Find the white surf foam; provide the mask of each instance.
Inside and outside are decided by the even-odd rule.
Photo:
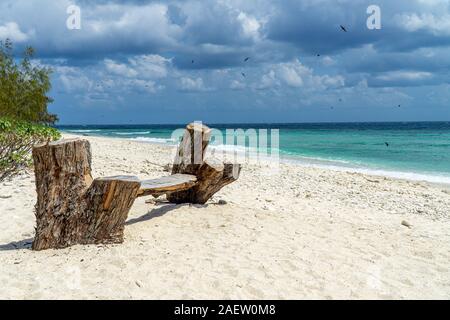
[[[165,144],[172,145],[176,142],[175,141],[171,139],[161,138],[143,137],[138,137],[134,138],[129,139],[131,140],[141,142],[157,144]]]
[[[288,163],[295,164],[307,167],[312,167],[325,169],[329,169],[337,171],[346,172],[357,173],[401,179],[415,181],[423,181],[442,184],[450,184],[450,176],[437,173],[425,173],[404,171],[381,169],[368,168],[361,165],[358,166],[354,165],[352,166],[350,162],[337,160],[338,161],[330,160],[326,160],[311,158],[301,158],[297,159],[289,158],[282,158],[282,161]]]
[[[103,130],[97,129],[84,129],[70,130],[71,129],[67,130],[68,132],[79,133],[84,133],[95,132],[99,132]]]
[[[437,173],[426,173],[402,171],[383,169],[376,169],[364,167],[364,164],[356,164],[349,161],[341,160],[331,160],[311,157],[295,156],[291,156],[287,157],[280,154],[280,158],[281,162],[299,165],[309,167],[313,167],[338,171],[357,173],[380,176],[413,181],[423,181],[442,184],[450,184],[450,175],[448,176]],[[228,154],[236,154],[241,155],[250,154],[257,154],[258,150],[254,148],[250,148],[240,145],[211,145],[210,148],[214,150],[224,152]],[[129,139],[135,141],[158,144],[175,145],[177,142],[171,139],[143,137],[137,137]],[[270,161],[276,161],[272,158],[270,156],[262,158]]]
[[[142,131],[140,132],[114,132],[114,134],[127,136],[128,135],[138,135],[149,134],[152,132],[150,131]]]

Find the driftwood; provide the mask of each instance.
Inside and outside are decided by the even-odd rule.
[[[76,244],[123,243],[124,227],[129,211],[137,197],[152,195],[156,197],[165,194],[171,203],[191,203],[204,204],[218,191],[238,178],[241,168],[239,164],[222,163],[215,159],[204,159],[211,131],[208,127],[196,124],[189,124],[178,148],[171,176],[163,177],[159,179],[141,181],[135,176],[121,176],[93,179],[91,173],[91,153],[89,141],[80,139],[62,140],[35,147],[33,151],[37,191],[36,218],[37,222],[35,238],[31,249],[38,250],[64,248]]]
[[[137,196],[139,197],[151,195],[156,197],[165,194],[176,191],[181,191],[189,189],[196,185],[197,181],[197,177],[192,175],[182,174],[177,174],[169,176],[151,180],[146,180],[141,182],[141,186]]]
[[[76,244],[119,243],[123,242],[124,222],[140,188],[140,181],[135,177],[118,177],[104,178],[93,180],[91,174],[91,158],[90,145],[88,141],[75,139],[76,140],[63,140],[34,148],[33,155],[35,169],[37,194],[36,215],[37,222],[35,239],[32,246],[32,250],[40,250],[52,248],[64,248]]]
[[[222,163],[213,158],[204,161],[197,171],[197,182],[194,187],[187,190],[168,194],[167,198],[170,202],[177,203],[188,203],[205,204],[211,197],[225,186],[237,180],[239,176],[241,168],[239,164]]]
[[[237,180],[239,176],[241,168],[241,164],[222,163],[213,158],[209,159],[205,159],[206,150],[209,142],[211,131],[207,126],[195,124],[189,124],[186,128],[186,130],[178,148],[174,164],[172,170],[172,174],[189,174],[197,177],[197,181],[196,185],[187,190],[177,192],[167,193],[167,199],[173,203],[189,203],[204,204],[216,193],[225,186]]]
[[[187,126],[181,141],[178,147],[172,170],[172,174],[179,174],[177,173],[196,175],[200,167],[203,163],[204,159],[211,135],[211,129],[204,125],[192,123]]]

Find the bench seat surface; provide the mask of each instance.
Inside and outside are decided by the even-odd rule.
[[[150,195],[161,195],[170,192],[183,191],[192,188],[196,184],[197,180],[196,176],[192,175],[182,174],[176,174],[172,175],[154,179],[141,181],[141,185],[140,189],[138,193],[138,197]]]

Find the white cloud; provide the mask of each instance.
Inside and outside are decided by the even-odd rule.
[[[243,34],[245,36],[251,38],[256,41],[260,38],[260,34],[259,32],[261,25],[257,19],[253,17],[249,16],[245,13],[244,12],[240,12],[237,18],[240,23],[241,23]]]
[[[131,80],[125,80],[123,84],[128,88],[131,90],[135,90],[144,91],[151,93],[156,93],[156,92],[164,89],[164,86],[160,85],[158,85],[155,81],[149,80],[133,79],[129,79]]]
[[[85,74],[80,69],[73,67],[61,66],[57,66],[53,68],[64,90],[71,93],[76,92],[87,92],[91,91],[94,87],[94,81],[92,80]]]
[[[13,1],[0,1],[0,36],[3,36],[6,29],[9,36],[12,32],[19,41],[34,40],[29,42],[41,54],[63,55],[94,54],[106,55],[116,53],[156,52],[155,48],[172,48],[177,45],[182,33],[181,27],[171,22],[167,14],[168,8],[166,3],[135,3],[128,1],[122,3],[110,1],[80,1],[82,25],[82,30],[69,30],[65,27],[68,16],[66,12],[67,7],[75,1],[67,0],[33,0],[17,0]],[[21,30],[10,24],[2,27],[2,22],[10,20],[20,23]],[[22,30],[34,30],[28,33]]]
[[[299,64],[281,64],[278,70],[281,79],[288,85],[292,87],[299,87],[303,86],[303,81],[301,75],[305,71],[303,66]]]
[[[450,0],[415,0],[419,3],[423,5],[432,6],[444,5],[448,5],[450,4]]]
[[[154,93],[158,91],[163,90],[165,86],[155,81],[148,78],[141,78],[139,72],[128,65],[130,64],[119,63],[110,59],[105,59],[102,63],[84,68],[63,66],[65,65],[54,66],[55,76],[58,81],[56,87],[59,85],[66,91],[71,93],[75,92],[93,95],[106,94],[107,92],[116,93],[124,93],[141,92]]]
[[[130,64],[142,78],[151,78],[153,79],[158,78],[163,78],[167,77],[168,73],[168,68],[171,61],[159,55],[141,55],[129,59]]]
[[[345,86],[345,80],[343,76],[339,75],[333,76],[325,75],[320,77],[320,80],[322,84],[325,88],[340,88]]]
[[[411,14],[403,14],[398,16],[400,26],[404,29],[408,31],[412,32],[420,30],[427,30],[431,32],[436,35],[442,34],[446,35],[450,34],[450,14],[445,14],[441,16],[437,16],[431,13],[425,13],[421,14],[413,13]]]
[[[298,59],[291,62],[275,64],[271,66],[271,70],[263,75],[259,84],[255,87],[258,89],[266,89],[272,87],[279,87],[283,85],[286,85],[290,87],[297,88],[303,87],[309,90],[321,90],[329,88],[339,88],[345,86],[345,80],[343,76],[339,75],[329,76],[331,75],[315,75],[313,70],[305,66]]]
[[[182,77],[180,80],[180,89],[184,91],[205,91],[206,89],[204,85],[203,79],[199,77],[197,78]]]
[[[158,79],[167,77],[168,73],[168,68],[171,62],[170,60],[158,55],[137,55],[139,56],[134,56],[128,59],[127,63],[122,63],[114,61],[110,59],[105,59],[104,62],[107,71],[114,74],[131,78],[154,79]]]
[[[330,66],[335,64],[337,62],[334,59],[329,56],[325,56],[322,60],[322,64],[325,66]]]
[[[246,88],[246,84],[237,80],[232,80],[230,84],[230,88],[233,90],[242,90]]]
[[[107,71],[108,71],[116,75],[118,75],[128,77],[136,77],[138,74],[138,72],[124,64],[118,63],[110,59],[105,59],[104,62]]]
[[[407,81],[422,80],[430,78],[433,76],[432,73],[427,72],[411,71],[394,71],[392,72],[387,72],[383,74],[376,77],[376,79],[384,81],[400,81],[405,80]]]
[[[272,87],[279,86],[280,84],[276,77],[276,74],[274,70],[270,70],[270,71],[262,76],[260,82],[256,87],[256,89],[268,89]]]
[[[3,25],[0,25],[0,40],[4,40],[8,38],[14,42],[23,42],[28,40],[29,39],[29,35],[21,31],[19,26],[17,23],[13,22],[9,22]]]

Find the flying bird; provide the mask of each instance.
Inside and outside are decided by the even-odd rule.
[[[244,60],[244,62],[247,62],[250,58],[251,57],[246,57]]]
[[[347,32],[346,28],[344,26],[340,25],[340,28],[343,30],[341,31]]]
[[[243,77],[246,77],[245,73],[241,73]]]
[[[191,63],[194,64],[194,60],[192,60]]]
[[[401,107],[400,103],[398,106],[399,107]]]
[[[389,147],[389,143],[387,142],[385,142],[386,147]]]
[[[320,57],[320,54],[317,54],[317,57]]]

